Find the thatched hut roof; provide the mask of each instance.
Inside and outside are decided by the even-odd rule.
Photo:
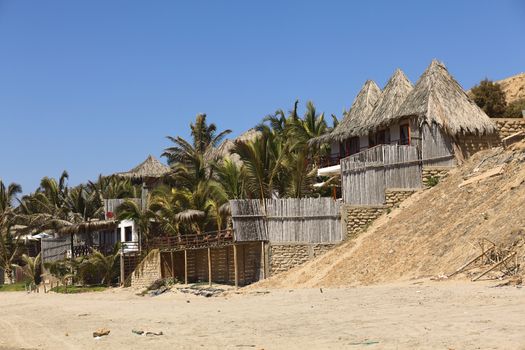
[[[93,221],[88,221],[76,224],[65,226],[58,230],[59,235],[71,234],[75,234],[90,233],[105,230],[112,230],[118,227],[118,221],[114,220],[91,220]]]
[[[169,166],[163,164],[157,159],[150,154],[147,159],[132,169],[126,172],[117,173],[114,175],[136,179],[140,179],[142,180],[150,178],[158,178],[162,177],[167,174],[171,171]]]
[[[350,137],[359,135],[358,131],[361,125],[366,125],[381,94],[381,90],[373,80],[367,80],[356,97],[349,111],[345,115],[343,119],[335,129],[330,133],[312,140],[313,143],[336,142],[342,141]]]
[[[366,135],[371,131],[375,131],[391,123],[396,117],[398,109],[413,89],[413,85],[406,76],[400,69],[397,69],[391,77],[384,88],[378,101],[369,119],[368,123],[361,125],[358,131],[360,135]]]
[[[422,75],[397,112],[396,119],[415,116],[419,118],[419,123],[435,123],[450,135],[465,134],[486,134],[495,132],[495,126],[488,116],[472,101],[469,98],[457,81],[449,74],[444,64],[434,59]]]
[[[252,128],[233,139],[228,139],[224,141],[207,156],[208,157],[214,160],[230,157],[235,163],[239,164],[240,160],[238,155],[232,153],[236,142],[244,142],[253,140],[260,136],[261,132],[256,130]]]

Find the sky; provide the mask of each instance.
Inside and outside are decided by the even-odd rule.
[[[233,137],[254,126],[265,116],[280,108],[288,111],[298,98],[303,112],[306,101],[312,100],[319,111],[340,116],[350,105],[365,80],[373,79],[382,87],[396,68],[401,68],[414,83],[433,58],[441,59],[463,87],[470,88],[484,78],[497,80],[525,71],[525,0],[355,1],[273,1],[77,0],[0,0],[0,178],[6,183],[16,182],[22,185],[25,193],[34,192],[43,176],[58,177],[64,169],[69,172],[71,185],[132,168],[151,154],[157,157],[170,145],[167,135],[189,137],[189,124],[201,112],[220,129],[233,129]]]

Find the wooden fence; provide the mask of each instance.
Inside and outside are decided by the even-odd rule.
[[[119,206],[127,200],[135,202],[137,205],[141,206],[143,202],[141,198],[131,198],[127,199],[104,199],[104,207],[105,219],[108,220],[114,218],[115,216],[116,211],[118,207]]]
[[[341,226],[341,203],[330,198],[311,198],[293,199],[268,199],[263,202],[256,200],[234,200],[230,201],[233,222],[235,241],[301,242],[308,243],[328,243],[341,241],[343,237]]]
[[[61,238],[45,238],[41,240],[41,246],[42,262],[45,263],[61,260],[66,258],[68,250],[71,250],[71,241],[70,237],[65,237]]]
[[[341,160],[342,186],[343,202],[354,205],[376,205],[385,203],[385,190],[388,188],[418,188],[422,187],[422,163],[418,155],[417,147],[404,145],[379,145]]]

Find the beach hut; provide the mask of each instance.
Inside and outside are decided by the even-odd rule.
[[[417,147],[419,158],[424,164],[436,166],[452,166],[478,151],[499,144],[495,125],[491,120],[468,96],[456,80],[452,77],[443,63],[433,59],[414,87],[401,70],[396,70],[382,91],[371,81],[367,81],[356,98],[352,107],[338,126],[330,134],[314,139],[313,143],[330,142],[332,147],[330,168],[318,170],[320,174],[339,170],[338,164],[340,159],[350,155],[381,144],[402,145],[411,145]]]
[[[468,96],[456,80],[452,77],[443,63],[434,59],[419,79],[414,88],[405,99],[389,123],[401,123],[405,120],[408,121],[409,127],[408,142],[415,145],[418,149],[420,156],[425,163],[435,165],[453,165],[476,152],[482,149],[490,148],[498,143],[497,131],[495,125],[491,120]]]
[[[312,144],[327,143],[331,144],[331,156],[323,162],[324,167],[319,170],[318,174],[321,176],[329,176],[339,173],[339,160],[347,156],[358,152],[363,149],[365,149],[369,146],[367,137],[361,137],[357,131],[369,122],[369,119],[378,100],[381,94],[381,90],[375,82],[371,80],[367,80],[356,97],[349,111],[345,113],[344,118],[332,132],[312,140]]]

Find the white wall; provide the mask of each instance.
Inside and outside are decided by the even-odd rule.
[[[133,242],[137,242],[139,238],[138,237],[138,233],[133,220],[121,220],[118,226],[120,240],[121,242],[125,242],[125,227],[127,227],[131,226],[132,228],[132,240]]]

